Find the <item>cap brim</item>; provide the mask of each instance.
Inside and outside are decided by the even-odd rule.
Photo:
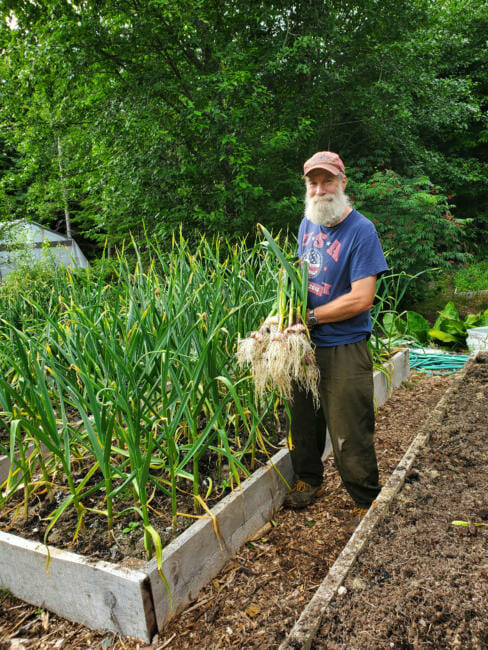
[[[339,174],[344,173],[338,168],[334,166],[325,164],[323,163],[317,163],[319,164],[315,164],[309,169],[305,172],[304,173],[304,177],[305,177],[312,171],[316,169],[320,169],[328,171],[334,175],[334,176],[338,176]]]

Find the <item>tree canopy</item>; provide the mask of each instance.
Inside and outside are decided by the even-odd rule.
[[[301,176],[303,161],[315,151],[327,148],[341,153],[348,176],[365,183],[380,169],[391,169],[406,177],[425,177],[448,196],[457,218],[476,217],[476,232],[488,231],[487,90],[487,48],[488,6],[481,0],[398,0],[393,3],[376,0],[331,0],[327,3],[278,0],[247,2],[240,0],[96,0],[7,0],[3,5],[0,32],[2,59],[0,66],[0,209],[4,220],[26,215],[64,229],[64,222],[94,241],[118,243],[131,232],[137,237],[143,229],[162,237],[182,223],[192,231],[239,233],[254,232],[257,221],[272,227],[295,229],[302,215],[303,183]]]

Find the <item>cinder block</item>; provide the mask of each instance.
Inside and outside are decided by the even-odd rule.
[[[399,387],[410,375],[409,350],[405,349],[400,351],[396,353],[392,359],[393,370],[392,371],[392,387],[395,388]]]
[[[376,371],[374,374],[374,391],[375,405],[379,407],[386,402],[389,394],[389,379],[384,373],[380,371]]]
[[[380,370],[375,371],[373,376],[374,382],[374,393],[376,406],[380,406],[385,403],[394,388],[400,386],[402,382],[408,378],[410,374],[409,359],[408,349],[404,349],[399,351],[388,361],[383,365],[384,371]]]

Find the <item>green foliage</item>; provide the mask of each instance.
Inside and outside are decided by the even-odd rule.
[[[9,273],[4,279],[0,285],[0,290],[3,299],[15,296],[16,293],[22,293],[24,297],[33,298],[38,298],[47,292],[50,293],[53,280],[58,271],[55,263],[49,260],[40,260],[35,262],[22,264],[15,270]]]
[[[399,333],[404,333],[406,326],[398,315],[401,303],[411,284],[419,280],[417,276],[408,276],[405,272],[395,273],[391,272],[382,275],[377,283],[375,301],[371,311],[372,325],[372,335],[368,343],[371,352],[376,366],[380,367],[384,359],[389,357]]]
[[[428,321],[419,313],[412,311],[407,311],[406,315],[407,319],[407,327],[406,331],[415,337],[417,341],[424,345],[428,342],[430,327]]]
[[[488,325],[488,309],[477,314],[468,314],[464,320],[460,318],[459,313],[453,302],[448,302],[439,314],[432,329],[422,315],[415,312],[409,311],[404,314],[391,313],[385,314],[383,322],[384,328],[398,337],[408,339],[424,346],[430,343],[455,349],[462,349],[466,347],[466,341],[469,329]]]
[[[390,336],[399,335],[403,337],[411,337],[417,342],[424,345],[428,342],[428,337],[430,326],[428,322],[421,314],[412,311],[408,311],[401,315],[394,311],[386,313],[383,318],[383,326]]]
[[[348,186],[348,190],[358,208],[374,222],[387,255],[390,267],[397,272],[403,271],[411,275],[436,267],[446,270],[456,263],[468,261],[472,257],[466,252],[465,237],[466,221],[455,219],[449,210],[447,198],[427,177],[404,177],[391,170],[377,172],[364,182],[351,182]],[[424,281],[431,279],[432,275],[428,273],[423,276]]]
[[[449,302],[440,313],[431,330],[429,330],[429,334],[432,339],[439,341],[443,344],[454,344],[462,347],[465,343],[467,326],[459,317],[459,315],[453,303]]]
[[[454,284],[457,290],[465,292],[470,291],[488,290],[488,261],[482,261],[477,263],[471,264],[460,270],[454,275]]]
[[[14,30],[0,20],[1,61],[0,66],[0,208],[5,215],[31,215],[55,225],[69,216],[78,230],[99,242],[119,243],[131,233],[141,241],[144,221],[151,234],[167,236],[183,221],[187,232],[254,233],[255,223],[295,229],[302,214],[301,164],[314,150],[329,149],[341,151],[350,177],[368,175],[383,160],[403,175],[427,176],[464,200],[463,216],[473,216],[474,198],[487,193],[488,175],[486,160],[486,49],[484,43],[488,11],[482,0],[468,0],[460,7],[458,1],[338,2],[297,4],[290,1],[252,4],[238,0],[217,4],[191,0],[185,2],[103,3],[88,0],[82,4],[13,1],[2,10],[3,19],[13,10],[18,24]]]
[[[88,497],[94,490],[104,490],[107,525],[111,530],[114,517],[122,510],[134,512],[140,517],[146,551],[160,556],[160,541],[149,520],[151,491],[160,490],[171,497],[171,515],[174,526],[177,518],[177,489],[187,489],[187,481],[192,482],[196,507],[200,502],[200,463],[209,449],[228,464],[233,486],[249,471],[242,461],[247,457],[252,468],[258,445],[267,453],[263,438],[267,430],[264,417],[272,414],[277,395],[271,394],[257,407],[250,376],[238,370],[234,361],[235,342],[263,319],[273,303],[279,268],[261,244],[248,248],[244,241],[234,245],[227,240],[202,238],[194,249],[181,237],[174,237],[169,252],[146,240],[149,260],[144,265],[137,245],[119,255],[116,267],[110,260],[110,282],[105,284],[105,268],[68,273],[61,270],[53,277],[47,300],[31,300],[32,293],[39,287],[38,277],[22,286],[14,293],[0,294],[0,312],[8,315],[8,303],[31,313],[30,321],[13,322],[7,317],[0,320],[0,425],[9,437],[11,454],[19,453],[20,474],[10,473],[0,503],[11,497],[21,482],[24,487],[24,516],[28,516],[29,498],[38,487],[33,469],[44,461],[39,447],[43,443],[53,455],[42,476],[43,485],[52,485],[62,476],[69,488],[61,503],[54,502],[44,540],[67,507],[74,507],[81,527]],[[73,481],[73,461],[81,454],[86,462],[81,482]],[[130,485],[135,505],[120,504],[122,490]],[[36,446],[33,455],[26,451],[31,440]],[[97,472],[96,485],[88,484]],[[287,244],[287,254],[294,250]]]
[[[447,188],[456,205],[456,216],[473,218],[471,247],[481,255],[486,254],[488,237],[488,132],[486,118],[488,106],[488,49],[486,45],[486,35],[488,31],[488,4],[483,0],[451,0],[447,2],[434,3],[435,7],[433,17],[436,23],[434,40],[439,75],[445,82],[453,84],[468,83],[473,100],[449,127],[441,126],[433,136],[425,131],[425,136],[438,150],[439,155],[433,156],[428,164],[432,171],[430,175]],[[445,110],[452,109],[446,103]]]
[[[123,534],[129,534],[133,532],[139,528],[141,523],[140,521],[130,521],[128,524],[122,531]]]
[[[44,257],[37,261],[33,261],[26,255],[20,262],[17,269],[7,274],[0,284],[0,303],[2,307],[2,317],[8,320],[17,327],[27,330],[36,321],[35,310],[32,305],[33,302],[46,307],[53,301],[53,289],[59,276],[65,274],[65,270],[56,266],[52,258]]]

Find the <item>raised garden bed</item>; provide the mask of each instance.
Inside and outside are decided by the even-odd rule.
[[[137,646],[152,650],[167,648],[185,650],[220,647],[277,648],[289,632],[346,543],[357,524],[352,512],[352,503],[342,487],[331,456],[324,461],[325,476],[324,491],[313,505],[304,511],[279,508],[270,524],[244,545],[222,569],[199,593],[195,601],[177,616],[147,645],[111,632],[98,632],[27,603],[0,591],[0,638],[5,639],[7,648],[20,641],[27,650],[50,649],[61,643],[71,650],[83,650],[87,647],[102,647],[106,650],[137,650]],[[419,430],[419,421],[424,423],[455,376],[435,376],[414,372],[378,410],[375,436],[380,472],[380,482],[384,484]]]
[[[459,296],[468,297],[479,296],[483,296],[488,295],[488,290],[482,290],[464,291],[460,291],[455,288],[454,293],[455,295]]]
[[[173,599],[173,607],[170,615],[168,595],[155,569],[155,563],[138,563],[136,568],[122,567],[105,563],[92,563],[68,552],[51,549],[52,560],[49,574],[43,569],[36,568],[36,580],[32,581],[32,565],[25,558],[25,554],[34,555],[43,567],[46,551],[44,545],[33,543],[35,548],[26,550],[30,545],[6,533],[0,533],[0,541],[8,550],[10,563],[16,566],[15,574],[0,567],[0,584],[27,601],[46,608],[72,620],[77,620],[96,628],[113,630],[117,634],[130,635],[149,641],[157,629],[161,630],[169,618],[187,605],[196,595],[201,587],[213,577],[246,539],[253,535],[272,515],[281,504],[286,488],[270,466],[260,469],[236,491],[224,499],[213,511],[219,528],[219,537],[214,534],[214,522],[210,518],[198,521],[164,550],[164,569],[170,582]],[[117,582],[129,590],[131,605],[139,614],[135,623],[132,616],[126,616],[127,608],[122,589],[108,586],[99,578],[100,572],[105,576],[114,573]],[[50,593],[63,592],[67,580],[85,583],[85,588],[80,591],[80,600],[62,599],[50,600]],[[286,480],[292,480],[288,451],[282,450],[272,460]],[[393,359],[393,368],[402,367],[408,373],[408,353],[400,352]],[[95,590],[101,593],[100,597],[88,596],[98,605],[87,607],[85,598]],[[390,373],[392,386],[401,382],[405,375]],[[74,578],[71,572],[78,566],[83,567],[84,577]],[[93,583],[88,582],[90,576],[96,576]],[[376,396],[377,404],[381,403],[382,397]]]

